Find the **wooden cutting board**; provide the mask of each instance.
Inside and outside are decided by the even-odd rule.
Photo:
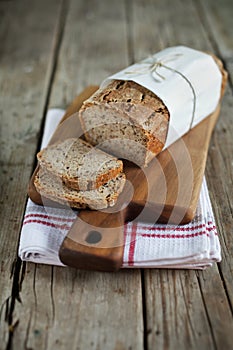
[[[129,162],[124,162],[124,170],[126,174],[127,182],[123,191],[114,207],[103,211],[81,210],[76,220],[60,248],[60,256],[62,263],[79,268],[112,271],[119,269],[122,265],[123,253],[123,230],[125,221],[142,221],[152,223],[158,222],[162,223],[183,224],[190,222],[195,214],[204,173],[207,155],[211,134],[219,114],[220,108],[219,105],[216,111],[171,146],[156,157],[147,168],[142,169]],[[77,112],[81,106],[83,101],[93,94],[98,86],[89,86],[71,104],[51,139],[50,144],[67,138],[80,136],[82,132],[78,119]],[[38,165],[30,181],[28,193],[30,198],[36,203],[41,205],[58,206],[58,204],[40,197],[34,186],[34,177],[38,170]]]

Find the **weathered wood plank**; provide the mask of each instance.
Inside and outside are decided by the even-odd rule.
[[[65,35],[66,40],[63,41],[62,50],[61,54],[66,59],[59,59],[58,63],[58,67],[55,78],[54,87],[51,93],[50,106],[67,106],[75,96],[81,92],[87,85],[98,85],[106,77],[120,69],[128,64],[125,9],[123,0],[117,2],[114,0],[111,4],[105,0],[100,3],[96,1],[78,1],[75,6],[71,4],[71,8],[67,21]]]
[[[233,189],[232,185],[233,181],[232,152],[233,153],[233,136],[232,116],[233,100],[232,95],[233,87],[232,83],[233,73],[233,28],[232,23],[233,9],[233,5],[232,1],[224,0],[220,2],[214,1],[206,1],[200,3],[200,12],[202,9],[202,18],[207,23],[206,27],[211,41],[218,51],[220,56],[224,59],[231,79],[229,83],[230,87],[227,91],[223,101],[221,116],[214,133],[209,151],[209,156],[207,166],[208,183],[214,211],[220,236],[223,258],[219,267],[222,275],[223,280],[229,300],[233,310],[233,290],[232,286],[233,274],[233,242],[231,233],[233,230],[233,223],[232,219],[233,213]]]
[[[229,74],[229,83],[232,93],[233,91],[233,28],[232,24],[233,12],[233,4],[231,0],[224,0],[220,2],[216,0],[208,0],[203,2],[199,0],[194,3],[198,10],[199,16],[204,28],[205,28],[212,45],[215,49],[216,53],[223,59]]]
[[[22,305],[17,305],[15,313],[20,320],[25,320],[25,322],[20,322],[14,334],[14,344],[26,344],[27,348],[64,349],[143,349],[143,343],[141,277],[139,271],[123,271],[117,274],[99,273],[80,271],[68,268],[52,268],[45,266],[37,266],[34,273],[35,266],[29,263],[21,294]],[[99,82],[108,74],[127,64],[128,60],[127,51],[125,8],[123,0],[112,1],[110,6],[108,0],[100,1],[71,1],[62,44],[49,103],[50,106],[63,106],[67,104],[87,85]]]
[[[51,75],[51,66],[53,61],[54,43],[53,42],[61,1],[27,1],[17,2],[4,2],[0,4],[0,92],[1,135],[0,139],[1,159],[1,200],[0,204],[1,238],[0,252],[1,262],[1,278],[0,282],[1,308],[0,346],[4,347],[8,340],[8,325],[11,321],[12,312],[10,308],[14,306],[14,299],[7,299],[11,294],[12,282],[10,278],[12,262],[15,258],[20,227],[25,205],[27,184],[31,174],[41,121],[46,103],[46,96],[49,86]],[[4,318],[7,307],[6,299],[8,302],[8,309],[6,323]],[[17,320],[13,316],[12,323]]]
[[[137,61],[168,46],[182,45],[186,45],[199,50],[212,50],[212,45],[207,41],[207,36],[200,22],[199,17],[193,5],[192,1],[187,1],[177,0],[171,5],[170,0],[160,1],[156,2],[152,0],[139,0],[132,2],[131,15],[131,29],[133,45],[134,60]]]
[[[203,272],[199,272],[197,276],[194,271],[178,271],[174,272],[168,271],[145,271],[145,288],[147,323],[148,339],[147,338],[148,349],[153,349],[155,344],[161,349],[174,349],[219,348],[223,346],[228,350],[233,329],[231,309],[223,287],[221,278],[216,267]],[[132,3],[131,14],[131,29],[129,33],[133,33],[133,39],[132,52],[136,60],[167,46],[182,44],[206,51],[215,51],[215,47],[209,39],[209,34],[200,20],[199,10],[192,1],[182,1],[178,0],[171,6],[168,1],[155,2],[142,0]],[[226,174],[230,180],[229,159],[227,155],[228,172],[221,170],[222,176],[218,177],[218,181],[226,179]],[[220,204],[221,188],[216,186],[215,191],[219,197],[214,198],[214,202]],[[226,147],[232,149],[230,141],[222,147],[222,154],[226,154]],[[207,173],[210,182],[213,176],[208,170]],[[228,101],[224,100],[224,105],[230,106],[229,98]],[[228,135],[233,135],[230,127]],[[229,223],[230,219],[224,219],[225,223]],[[227,200],[225,206],[230,210]],[[230,287],[230,279],[231,275],[229,273],[229,289]],[[212,303],[216,297],[216,304]],[[217,321],[221,318],[221,324]],[[221,148],[218,144],[219,153]],[[216,139],[221,140],[218,135]],[[232,263],[228,264],[229,269]],[[224,111],[222,115],[225,119]]]
[[[147,315],[148,349],[153,349],[156,343],[157,349],[215,349],[212,339],[204,306],[201,297],[199,285],[194,271],[150,270],[146,272],[145,286],[146,290],[146,305]]]
[[[26,274],[21,295],[23,304],[21,312],[17,309],[20,322],[15,331],[14,340],[15,347],[25,345],[26,348],[41,349],[128,349],[143,349],[136,336],[134,323],[137,323],[137,328],[142,327],[141,320],[141,294],[138,286],[138,274],[133,271],[125,271],[115,274],[109,274],[94,272],[84,273],[80,270],[57,268],[51,269],[46,266],[27,264]],[[125,328],[121,330],[121,323]]]
[[[233,47],[232,43],[233,39],[233,28],[232,24],[233,10],[233,4],[231,0],[220,0],[222,1],[214,0],[209,0],[201,1],[199,0],[194,2],[195,5],[199,7],[199,14],[205,27],[209,37],[216,48],[216,50],[220,51],[225,59],[228,60],[228,59],[232,60],[233,54]]]
[[[232,316],[216,266],[213,266],[211,276],[208,270],[201,272],[195,273],[195,271],[161,271],[151,270],[146,273],[145,287],[146,291],[147,328],[149,349],[153,349],[155,343],[159,349],[231,349],[232,343]],[[151,308],[154,311],[150,312]]]
[[[222,117],[217,125],[212,141],[209,153],[209,160],[207,164],[208,183],[210,189],[211,197],[220,235],[223,259],[219,267],[228,298],[231,305],[231,310],[233,307],[233,292],[232,283],[233,275],[232,271],[233,261],[233,253],[232,249],[233,243],[231,234],[233,227],[232,217],[233,215],[233,206],[232,199],[233,195],[232,186],[233,179],[232,162],[233,143],[232,136],[233,131],[232,126],[232,109],[233,105],[232,92],[228,90],[223,102],[222,113]],[[220,2],[214,1],[209,1],[203,2],[199,5],[202,10],[203,19],[207,24],[206,29],[208,32],[211,41],[218,51],[220,56],[224,59],[229,73],[231,90],[233,89],[232,83],[233,73],[233,30],[232,26],[233,4],[231,1],[224,0]]]
[[[206,170],[211,199],[213,204],[213,208],[217,223],[218,232],[219,232],[222,251],[222,261],[219,266],[221,271],[223,280],[226,286],[227,294],[231,303],[231,307],[233,307],[233,289],[232,285],[233,275],[233,238],[232,240],[233,224],[232,220],[233,214],[233,205],[232,201],[233,195],[233,190],[232,186],[233,180],[232,164],[233,142],[232,137],[233,133],[232,118],[232,110],[233,104],[232,93],[228,90],[227,94],[224,99],[221,115],[222,116],[218,123],[213,136],[209,151],[209,155]]]
[[[232,349],[232,343],[233,321],[231,308],[229,306],[228,299],[226,296],[223,282],[220,280],[217,265],[213,265],[211,275],[208,270],[197,273],[198,278],[203,299],[204,306],[206,309],[207,314],[213,337],[216,349]]]

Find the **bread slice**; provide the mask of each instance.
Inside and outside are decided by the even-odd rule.
[[[83,140],[75,138],[71,138],[47,147],[37,154],[37,158],[41,167],[61,180],[70,188],[84,191],[98,188],[121,173],[123,169],[123,164],[120,160],[92,146]]]
[[[154,93],[134,82],[130,81],[113,80],[104,88],[100,89],[85,102],[79,112],[79,116],[86,140],[90,143],[99,147],[107,152],[115,155],[120,158],[125,158],[135,163],[140,166],[147,166],[150,161],[163,149],[166,139],[169,122],[169,112],[164,104]],[[222,62],[212,55],[216,62],[224,78],[225,72],[223,68]],[[222,81],[222,94],[224,90],[225,78]]]
[[[41,196],[59,203],[68,205],[71,207],[81,209],[88,208],[98,210],[113,206],[116,202],[119,195],[122,191],[125,183],[125,175],[122,173],[117,176],[98,188],[98,189],[86,191],[79,191],[69,188],[56,178],[53,177],[50,173],[40,168],[35,178],[34,182],[36,189],[40,194]]]

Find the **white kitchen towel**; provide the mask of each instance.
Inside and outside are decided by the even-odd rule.
[[[124,225],[125,240],[124,247],[123,267],[132,268],[142,267],[149,268],[175,268],[202,269],[221,259],[221,251],[205,178],[203,182],[196,215],[193,221],[186,225],[174,225],[152,224],[130,222]],[[22,260],[47,264],[64,266],[60,261],[58,253],[63,240],[71,227],[77,215],[77,211],[65,209],[47,207],[36,205],[29,198],[26,209],[21,234],[18,254]],[[64,113],[64,111],[59,109],[50,109],[47,114],[43,139],[41,148],[45,147]]]

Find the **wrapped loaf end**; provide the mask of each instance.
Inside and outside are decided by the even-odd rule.
[[[91,98],[84,102],[79,114],[80,119],[84,132],[86,140],[93,145],[98,145],[101,149],[118,157],[132,161],[140,166],[146,166],[163,148],[166,138],[169,120],[169,113],[166,107],[160,99],[153,93],[149,90],[132,81],[124,81],[116,80],[111,82],[104,88],[97,91]]]

